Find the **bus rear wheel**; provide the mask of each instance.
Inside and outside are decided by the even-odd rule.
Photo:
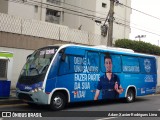
[[[60,110],[64,108],[66,104],[66,99],[64,94],[60,92],[56,92],[52,97],[50,106],[52,110]]]
[[[135,92],[131,89],[130,88],[127,92],[126,101],[127,103],[131,103],[131,102],[135,101]]]

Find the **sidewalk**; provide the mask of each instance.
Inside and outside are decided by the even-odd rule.
[[[10,93],[10,97],[8,98],[0,98],[0,105],[5,105],[16,104],[20,104],[24,103],[24,102],[16,98],[16,91],[15,90],[11,90]]]

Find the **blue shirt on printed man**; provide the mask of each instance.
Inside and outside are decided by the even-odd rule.
[[[120,82],[118,76],[112,73],[111,79],[109,80],[106,75],[106,74],[100,77],[100,79],[98,83],[97,88],[99,90],[101,90],[102,94],[102,99],[115,99],[119,97],[119,95],[114,88],[116,81],[118,84],[118,88],[120,86]]]

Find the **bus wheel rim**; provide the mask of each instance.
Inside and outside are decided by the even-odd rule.
[[[132,101],[133,97],[133,94],[129,93],[131,94],[128,94],[128,100],[131,101]]]
[[[53,103],[56,108],[60,108],[62,106],[63,102],[62,97],[61,99],[58,95],[56,98],[55,96]]]

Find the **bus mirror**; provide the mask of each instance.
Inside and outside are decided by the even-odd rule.
[[[64,61],[65,61],[66,55],[67,54],[62,54],[61,60]]]
[[[31,54],[27,56],[27,60],[30,58],[32,54]]]

